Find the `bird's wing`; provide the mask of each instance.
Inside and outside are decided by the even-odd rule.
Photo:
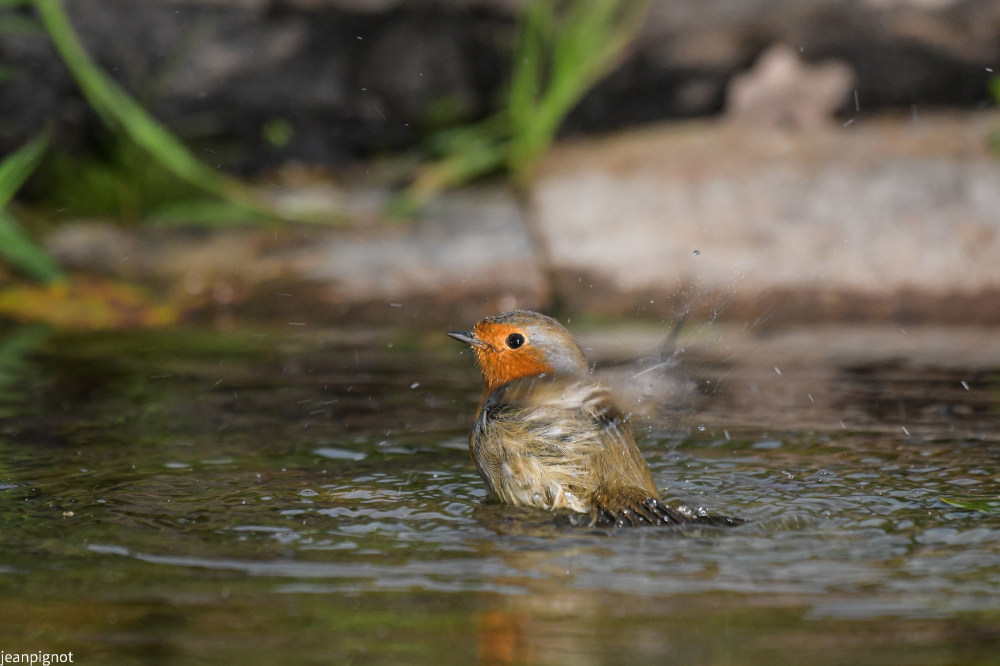
[[[609,447],[634,445],[629,421],[612,403],[606,389],[594,381],[541,375],[516,380],[499,387],[484,402],[477,425],[485,421],[501,419],[507,423],[516,425],[517,436],[537,442],[553,454],[571,458],[594,455]]]
[[[474,454],[483,476],[502,500],[517,504],[533,504],[527,497],[539,495],[544,500],[534,504],[558,508],[563,494],[570,494],[565,506],[581,512],[591,510],[591,497],[597,488],[638,487],[652,497],[658,496],[647,467],[634,442],[628,420],[611,402],[604,387],[588,379],[543,376],[514,380],[495,390],[483,403],[473,437]]]
[[[513,381],[498,388],[484,400],[473,435],[477,463],[483,476],[499,498],[511,504],[570,509],[590,514],[593,524],[628,526],[637,525],[673,525],[693,523],[722,526],[733,526],[744,522],[733,518],[699,515],[686,507],[672,508],[661,500],[647,465],[634,441],[628,419],[612,402],[605,387],[589,379],[538,376]]]

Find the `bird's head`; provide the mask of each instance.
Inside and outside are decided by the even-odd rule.
[[[581,376],[589,376],[590,368],[579,345],[573,337],[559,322],[547,316],[530,311],[516,310],[491,316],[478,322],[470,332],[448,332],[449,337],[471,345],[488,391],[517,378],[547,373]]]

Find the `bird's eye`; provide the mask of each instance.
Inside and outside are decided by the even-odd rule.
[[[508,335],[505,341],[506,346],[511,349],[516,349],[520,347],[524,344],[525,340],[524,336],[519,333],[513,333]]]

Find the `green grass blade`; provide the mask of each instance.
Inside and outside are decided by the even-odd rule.
[[[264,226],[275,223],[275,219],[250,208],[242,207],[228,200],[208,199],[203,201],[191,200],[181,200],[159,206],[148,213],[147,220],[158,227],[177,226],[197,226],[203,228],[222,228],[243,226],[249,222]]]
[[[105,123],[112,127],[120,127],[126,134],[166,168],[180,178],[206,191],[239,204],[260,209],[261,205],[248,188],[212,169],[196,158],[180,140],[166,130],[121,88],[93,63],[79,41],[59,0],[34,0],[34,5],[45,28],[88,101]]]
[[[49,133],[47,129],[37,138],[5,158],[0,165],[0,257],[31,276],[44,282],[50,282],[63,276],[61,270],[43,249],[34,243],[22,229],[13,216],[3,210],[16,193],[37,167],[48,145]]]
[[[7,212],[0,210],[0,256],[32,277],[43,282],[50,282],[62,278],[63,273],[46,252],[27,236],[14,218]]]
[[[577,0],[569,9],[553,46],[553,80],[560,80],[571,78],[587,78],[594,64],[604,59],[607,48],[608,35],[614,30],[615,13],[620,3],[616,0]]]
[[[602,76],[611,69],[637,31],[651,0],[575,0],[566,4],[550,0],[525,3],[518,30],[504,105],[495,116],[496,121],[484,126],[480,142],[462,141],[476,135],[454,130],[447,139],[439,138],[435,143],[447,146],[445,159],[422,170],[404,198],[407,211],[419,207],[444,187],[453,186],[498,169],[508,170],[516,185],[524,185],[551,144],[565,117]]]
[[[523,183],[531,174],[536,164],[550,145],[568,113],[612,66],[637,31],[648,8],[648,2],[634,2],[624,3],[619,0],[578,0],[569,10],[550,37],[549,54],[549,79],[529,121],[514,127],[508,163],[516,181]]]
[[[511,128],[519,128],[530,122],[543,83],[544,49],[545,41],[554,29],[552,5],[547,2],[537,2],[528,6],[522,19],[518,38],[515,44],[510,83],[507,95],[507,112]]]
[[[61,4],[58,0],[33,0],[37,13],[56,48],[73,75],[90,105],[110,127],[117,127],[114,109],[115,97],[112,91],[117,86],[109,80],[104,75],[91,61],[76,36],[66,16]]]
[[[45,131],[37,138],[8,156],[0,164],[0,211],[6,206],[27,179],[37,167],[47,147],[49,139],[49,132]]]
[[[483,136],[480,140],[470,143],[465,149],[457,150],[445,158],[421,168],[412,184],[387,207],[386,214],[400,219],[410,217],[446,188],[462,184],[474,179],[488,174],[502,167],[504,163],[505,147],[499,144],[495,138]]]

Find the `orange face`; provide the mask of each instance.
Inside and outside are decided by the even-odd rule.
[[[524,330],[511,324],[483,321],[477,324],[468,338],[458,338],[472,345],[474,352],[488,391],[514,379],[553,371],[545,361],[541,350],[532,344]]]
[[[472,346],[486,386],[486,393],[514,379],[542,374],[588,377],[590,373],[589,365],[579,345],[568,331],[557,321],[540,313],[524,310],[513,310],[482,319],[470,332],[448,332],[450,337]]]

